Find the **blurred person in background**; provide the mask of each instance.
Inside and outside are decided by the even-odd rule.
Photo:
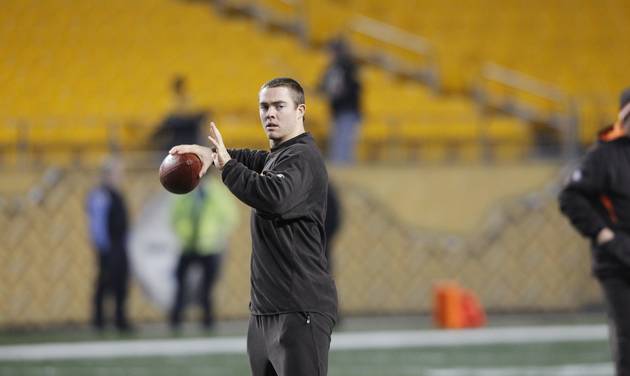
[[[190,95],[188,89],[188,82],[185,76],[181,75],[176,75],[171,82],[172,100],[171,108],[169,112],[158,127],[153,136],[153,144],[159,145],[160,150],[167,151],[174,145],[199,143],[201,140],[201,127],[210,114],[210,110],[196,108]]]
[[[329,181],[327,197],[327,208],[324,226],[325,226],[326,240],[325,252],[329,270],[332,275],[333,273],[333,266],[332,253],[333,245],[341,225],[342,218],[341,213],[341,208],[337,191],[334,185]]]
[[[324,228],[326,236],[325,252],[329,273],[334,277],[334,269],[333,254],[334,244],[342,224],[342,209],[336,187],[330,180],[329,182],[327,196],[327,206],[326,215],[324,223]],[[340,313],[338,313],[335,327],[338,328],[342,325],[342,318]]]
[[[324,94],[328,101],[333,123],[329,139],[328,151],[331,162],[341,164],[354,163],[356,156],[356,146],[359,127],[361,120],[361,111],[360,107],[362,87],[359,78],[358,66],[352,56],[348,45],[341,37],[330,43],[329,50],[332,56],[331,61],[325,71],[319,84],[318,91]]]
[[[104,304],[107,296],[113,295],[115,308],[115,326],[120,331],[127,331],[131,329],[126,313],[126,306],[128,291],[129,269],[127,242],[129,227],[127,207],[121,189],[123,177],[123,165],[121,160],[112,157],[106,160],[101,169],[100,183],[87,195],[87,212],[89,223],[89,234],[95,251],[97,268],[97,274],[94,287],[92,324],[94,328],[100,331],[105,328],[105,321]]]
[[[560,194],[560,208],[579,232],[591,240],[593,273],[602,287],[606,301],[609,319],[611,344],[617,376],[630,376],[630,136],[630,87],[621,94],[618,118],[615,124],[601,132],[599,142],[588,152],[578,168],[572,173],[566,186]]]
[[[193,112],[193,102],[191,97],[188,91],[187,80],[185,76],[181,75],[177,75],[173,77],[171,84],[172,94],[172,106],[171,111],[173,114],[177,114],[184,115]]]
[[[228,239],[238,221],[238,209],[233,198],[227,189],[213,174],[209,174],[195,190],[189,194],[177,196],[173,204],[172,213],[172,221],[175,232],[183,247],[176,269],[176,279],[177,283],[176,294],[170,316],[170,324],[172,329],[177,330],[181,324],[186,292],[193,290],[186,285],[187,277],[192,267],[197,266],[201,269],[201,283],[197,290],[199,294],[196,299],[202,308],[202,324],[205,329],[211,329],[214,323],[212,291],[219,274],[223,256],[228,246]]]

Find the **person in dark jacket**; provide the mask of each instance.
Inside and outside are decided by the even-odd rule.
[[[341,205],[336,188],[330,181],[329,181],[327,199],[327,212],[324,225],[325,225],[326,243],[325,252],[331,274],[333,274],[332,250],[334,241],[335,240],[341,226],[342,218]]]
[[[358,66],[355,61],[345,40],[339,38],[330,43],[329,48],[332,58],[321,79],[318,88],[320,92],[324,94],[328,101],[331,115],[333,119],[332,131],[329,140],[329,155],[331,162],[343,164],[353,163],[356,157],[355,152],[359,127],[361,120],[361,96],[362,88],[360,83]]]
[[[568,217],[575,228],[584,236],[591,240],[593,273],[602,287],[606,301],[610,325],[611,344],[617,376],[630,376],[630,136],[630,88],[622,93],[620,100],[620,110],[617,123],[600,133],[600,140],[587,154],[578,168],[574,170],[559,198],[561,211]]]
[[[87,201],[87,209],[90,237],[95,250],[98,270],[94,288],[92,325],[98,330],[103,330],[105,325],[104,308],[105,298],[111,293],[114,297],[115,309],[115,325],[119,331],[129,331],[130,327],[126,313],[129,267],[127,251],[128,219],[126,203],[120,189],[123,171],[122,162],[113,158],[107,160],[102,167],[101,176],[101,183],[88,194]]]
[[[259,93],[259,113],[263,128],[270,142],[271,151],[255,151],[244,149],[226,149],[221,135],[215,124],[211,123],[210,141],[213,149],[196,145],[183,145],[172,148],[171,153],[196,153],[203,161],[202,176],[211,164],[221,171],[223,182],[238,199],[252,208],[251,229],[252,238],[250,319],[247,342],[248,355],[253,376],[293,376],[326,375],[331,334],[337,315],[337,297],[335,284],[328,270],[324,247],[326,242],[324,224],[326,209],[328,178],[323,158],[312,137],[304,128],[305,103],[303,90],[299,83],[289,78],[276,78],[264,84]]]
[[[161,150],[167,151],[175,145],[197,143],[201,138],[201,126],[210,115],[210,110],[199,108],[195,105],[188,91],[188,82],[185,76],[178,75],[173,78],[171,86],[173,96],[171,108],[169,112],[161,122],[152,136],[151,142]]]

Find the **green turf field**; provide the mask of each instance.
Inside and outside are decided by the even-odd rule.
[[[329,375],[336,376],[613,376],[613,371],[602,316],[598,315],[577,317],[564,316],[557,318],[550,316],[527,318],[494,319],[492,327],[467,332],[474,337],[461,336],[460,331],[450,332],[431,330],[430,325],[421,325],[423,330],[418,330],[417,317],[357,320],[346,322],[342,330],[335,334],[330,355]],[[202,335],[191,326],[184,334],[175,337],[164,331],[144,328],[132,336],[118,336],[113,332],[100,337],[88,331],[62,330],[16,333],[0,333],[0,376],[63,375],[121,375],[139,376],[146,375],[213,375],[238,376],[249,375],[248,364],[244,349],[245,322],[222,324],[213,335]],[[198,340],[223,344],[235,340],[240,343],[231,350],[206,353],[202,355],[175,355],[168,352],[149,356],[141,355],[145,348],[157,347],[161,342],[168,342],[171,349],[181,349]],[[70,346],[70,350],[60,359],[37,360],[29,359],[17,361],[7,355],[6,350],[12,346],[43,347],[58,349],[63,343]],[[139,354],[107,355],[98,359],[81,357],[82,350],[91,345],[101,346],[114,354],[127,345],[133,346],[129,351],[139,350]],[[583,331],[589,335],[581,338],[572,337],[575,333],[564,333],[566,340],[556,340],[555,333],[550,340],[539,339],[554,328]],[[404,337],[405,333],[416,333],[416,339],[429,341],[420,346],[409,343],[400,346],[391,344],[391,334],[395,338]],[[439,345],[430,343],[443,334],[456,339]],[[474,343],[476,333],[487,333],[482,336],[488,343]],[[529,329],[514,336],[510,329],[519,327]],[[512,339],[502,340],[497,336],[505,335],[504,329]],[[364,340],[366,334],[373,337]]]
[[[502,346],[475,346],[393,349],[354,351],[335,351],[331,353],[329,376],[405,376],[410,375],[433,376],[480,375],[486,376],[545,375],[575,375],[594,376],[613,375],[606,342],[597,342]],[[213,375],[240,376],[249,374],[246,355],[242,354],[191,356],[59,361],[0,362],[0,376],[63,375],[72,376],[85,375],[137,376],[148,375]]]

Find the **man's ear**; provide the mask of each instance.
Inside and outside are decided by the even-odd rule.
[[[305,104],[301,104],[297,106],[298,118],[304,119],[306,110],[306,108]]]

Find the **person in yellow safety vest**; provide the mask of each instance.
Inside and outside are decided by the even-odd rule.
[[[214,176],[209,176],[193,191],[185,195],[178,196],[174,201],[172,208],[172,224],[176,234],[181,241],[182,250],[176,270],[177,287],[173,306],[170,313],[170,325],[173,330],[178,330],[181,323],[186,288],[185,284],[187,273],[192,265],[199,265],[203,271],[198,299],[203,311],[202,322],[205,329],[211,329],[214,324],[212,291],[219,274],[223,254],[227,249],[229,236],[237,223],[238,217],[238,209],[235,201],[228,189]]]

